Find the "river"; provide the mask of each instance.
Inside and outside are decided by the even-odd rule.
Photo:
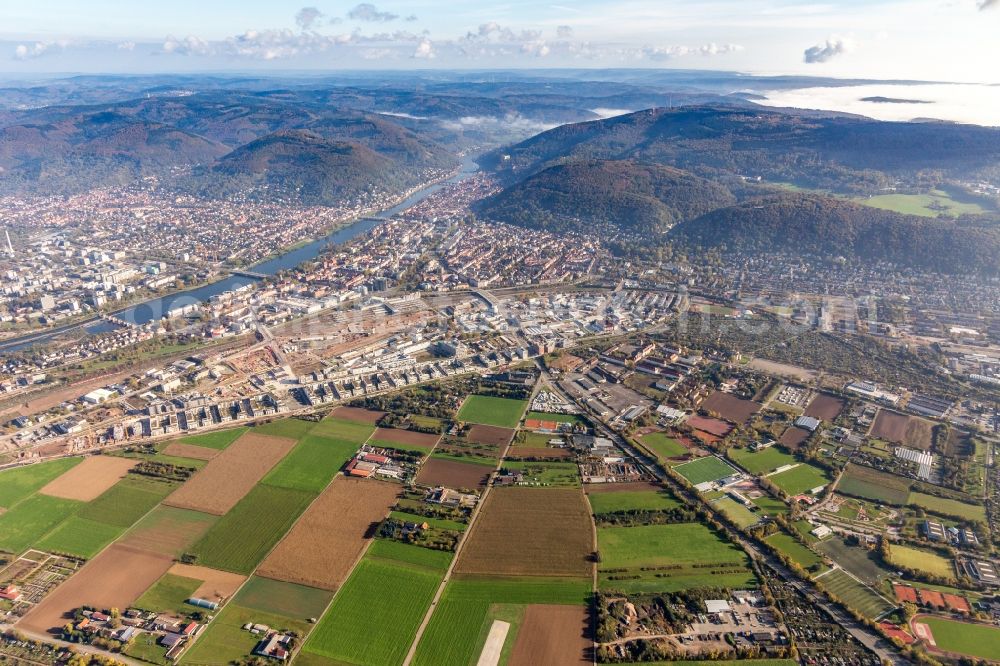
[[[378,213],[337,229],[318,239],[290,250],[248,268],[249,272],[269,276],[294,268],[305,261],[315,258],[328,246],[345,243],[372,229],[380,223],[410,208],[447,185],[462,181],[478,171],[478,166],[473,158],[465,158],[457,174],[451,177],[418,190],[399,203]],[[136,324],[145,324],[159,319],[172,310],[207,301],[215,296],[255,284],[260,278],[232,274],[225,278],[197,288],[179,292],[144,302],[113,313],[116,318]],[[25,335],[0,342],[0,353],[11,353],[30,347],[65,332],[81,327],[89,333],[100,333],[114,330],[115,325],[103,319],[96,319],[57,328],[49,331]]]

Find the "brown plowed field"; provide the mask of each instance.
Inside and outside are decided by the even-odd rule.
[[[821,393],[814,398],[805,409],[804,414],[825,421],[833,421],[843,410],[845,406],[845,401],[830,395]]]
[[[779,443],[793,451],[798,449],[810,436],[810,432],[804,429],[792,426],[786,429],[779,439]]]
[[[202,585],[194,592],[193,596],[214,601],[220,601],[230,598],[247,578],[241,575],[200,566],[175,563],[167,572],[175,575],[202,581]]]
[[[752,401],[738,398],[730,394],[717,391],[711,395],[702,403],[701,408],[718,414],[723,418],[734,423],[743,424],[754,414],[762,408],[762,404]]]
[[[574,489],[494,488],[469,534],[455,571],[464,574],[527,576],[591,576],[593,565],[587,557],[595,550],[589,506],[582,492]]]
[[[473,488],[484,488],[493,469],[489,466],[443,459],[431,458],[423,464],[416,477],[416,483],[430,487],[442,486],[454,489]]]
[[[42,633],[61,628],[65,623],[67,614],[84,605],[88,605],[105,610],[112,608],[126,609],[130,605],[171,567],[173,558],[115,544],[109,547],[50,594],[20,621],[18,626],[29,631]]]
[[[933,423],[919,418],[908,416],[887,410],[881,409],[876,417],[870,432],[871,436],[925,451],[930,450],[932,443]]]
[[[533,666],[540,663],[549,666],[582,666],[593,663],[590,655],[593,645],[589,637],[590,633],[586,609],[580,606],[556,605],[528,605],[509,662],[509,666]]]
[[[224,515],[278,462],[297,444],[294,439],[276,437],[248,432],[214,458],[199,472],[166,499],[164,503],[171,506],[190,509],[216,515]]]
[[[299,519],[292,529],[264,561],[257,572],[260,576],[335,591],[347,577],[374,531],[374,527],[386,516],[399,494],[401,487],[391,483],[338,476]]]
[[[43,494],[61,498],[88,502],[97,498],[128,473],[138,462],[138,460],[102,455],[90,457],[45,485],[40,491]]]
[[[502,446],[506,445],[512,438],[514,434],[514,430],[495,426],[476,424],[471,426],[465,435],[465,439],[474,442],[487,445]]]
[[[415,447],[421,449],[432,449],[440,438],[440,435],[406,430],[386,428],[377,428],[371,439],[394,443],[402,446],[411,447]]]
[[[375,425],[385,414],[385,412],[368,410],[360,408],[342,406],[332,410],[331,416],[342,419],[371,425]]]
[[[510,459],[526,459],[531,458],[560,460],[570,458],[573,456],[572,452],[566,449],[544,447],[540,448],[518,446],[520,447],[513,447],[507,457]]]
[[[692,415],[686,420],[686,424],[692,428],[720,438],[728,434],[734,427],[728,423],[717,419],[696,415]]]
[[[167,446],[162,452],[166,455],[181,457],[199,460],[211,460],[221,453],[220,450],[189,444],[178,442],[174,442]]]

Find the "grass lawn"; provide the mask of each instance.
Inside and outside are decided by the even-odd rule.
[[[376,430],[375,426],[357,422],[332,417],[328,417],[317,424],[310,434],[327,437],[347,442],[353,442],[359,446],[367,441]]]
[[[179,485],[177,483],[134,475],[130,475],[118,482],[99,497],[83,506],[78,514],[81,518],[126,528],[132,525],[152,509]]]
[[[803,463],[791,469],[772,476],[766,477],[790,496],[806,493],[815,488],[827,485],[830,481],[826,472],[819,468]]]
[[[20,501],[37,491],[51,481],[81,462],[83,458],[64,458],[48,462],[37,463],[0,472],[0,507],[10,508]]]
[[[584,419],[578,415],[543,412],[532,411],[528,411],[524,419],[535,419],[545,421],[554,421],[560,423],[566,423],[577,424],[584,423]]]
[[[734,474],[736,470],[720,459],[714,456],[707,456],[675,466],[674,470],[695,486],[705,482],[720,480]]]
[[[297,584],[253,576],[241,588],[232,601],[242,607],[298,620],[307,620],[311,618],[317,618],[323,614],[333,594],[328,591]]]
[[[493,619],[502,614],[504,619],[512,622],[511,632],[515,634],[519,613],[510,613],[510,607],[522,607],[528,604],[559,604],[584,606],[589,603],[591,588],[590,579],[514,578],[453,578],[446,588],[418,645],[413,662],[414,666],[439,666],[443,664],[474,664],[479,657]]]
[[[154,612],[171,612],[182,614],[190,613],[199,609],[185,603],[201,585],[202,581],[173,574],[166,573],[143,594],[133,605],[141,609]]]
[[[50,533],[40,540],[35,542],[34,546],[46,551],[74,556],[86,559],[91,559],[105,547],[124,532],[125,527],[110,525],[81,518],[77,516],[70,516]]]
[[[851,607],[858,611],[866,617],[873,619],[893,609],[894,606],[877,594],[871,589],[860,583],[842,570],[835,569],[817,579],[821,584],[835,596]]]
[[[681,444],[675,439],[668,436],[662,432],[654,432],[640,437],[639,442],[648,449],[654,453],[657,458],[662,459],[667,459],[681,457],[687,453],[688,449]]]
[[[442,571],[381,559],[366,558],[362,559],[338,593],[329,609],[309,637],[303,650],[352,664],[376,666],[402,663],[442,577]],[[380,627],[378,632],[368,633],[372,625]],[[367,640],[357,640],[361,635],[367,635]]]
[[[563,462],[525,462],[505,461],[502,466],[507,469],[521,471],[524,476],[524,483],[530,485],[553,487],[581,487],[579,468],[575,463]]]
[[[781,514],[787,514],[790,510],[788,506],[781,500],[767,496],[762,496],[751,501],[763,511],[766,515],[773,516]]]
[[[466,422],[510,428],[516,428],[527,405],[527,401],[479,395],[469,395],[458,412],[457,419]]]
[[[231,429],[189,436],[181,439],[178,441],[185,443],[220,450],[225,449],[237,439],[250,429],[247,427],[240,427]]]
[[[81,506],[80,502],[36,494],[20,502],[0,516],[0,549],[13,553],[18,553],[28,548],[51,531]]]
[[[890,561],[899,566],[946,578],[955,578],[954,568],[949,560],[932,551],[911,547],[899,544],[892,544],[890,548]]]
[[[774,445],[765,449],[752,452],[748,449],[729,449],[728,454],[731,459],[749,472],[756,475],[765,474],[785,465],[794,464],[796,461],[794,457]]]
[[[417,514],[409,513],[401,511],[391,511],[390,517],[400,521],[409,521],[418,523],[422,523],[426,522],[430,527],[447,530],[460,531],[464,531],[469,525],[452,520],[428,517]]]
[[[791,536],[782,532],[778,532],[767,537],[765,541],[779,550],[804,569],[809,570],[811,567],[822,564],[822,558],[811,550],[807,548],[797,541]]]
[[[917,492],[912,492],[906,503],[918,505],[936,514],[974,521],[986,521],[985,508],[980,504],[969,504],[955,500],[938,497]]]
[[[283,536],[316,495],[306,491],[257,485],[224,516],[192,547],[191,552],[198,556],[197,564],[248,575]]]
[[[976,624],[955,621],[939,617],[927,616],[920,616],[917,621],[925,623],[930,628],[937,646],[944,650],[995,661],[1000,659],[1000,629],[990,625]]]
[[[601,492],[589,493],[587,496],[594,514],[598,515],[631,510],[652,510],[671,509],[681,506],[681,502],[675,498],[666,490],[661,491],[646,490],[640,491]]]
[[[936,189],[924,194],[889,194],[870,197],[856,197],[855,201],[868,206],[902,213],[927,217],[936,217],[942,213],[948,216],[956,216],[964,214],[982,214],[988,211],[977,203],[957,201],[945,191]]]
[[[277,630],[297,631],[304,635],[312,628],[308,623],[254,609],[244,608],[233,602],[227,604],[190,648],[182,655],[181,664],[204,666],[225,664],[244,661],[261,638],[241,629],[243,625],[249,623],[261,623]]]
[[[167,649],[157,644],[160,636],[146,632],[142,632],[130,642],[129,647],[124,651],[124,655],[160,666],[169,666],[174,663],[165,657]]]
[[[746,528],[759,522],[762,514],[752,512],[748,508],[729,497],[723,497],[712,503],[714,508],[724,514],[732,521],[742,528]]]
[[[893,505],[901,506],[907,503],[910,482],[902,477],[884,473],[870,468],[848,463],[837,487],[837,491],[845,495],[853,496]]]
[[[289,438],[298,440],[313,430],[317,423],[313,421],[308,421],[296,418],[287,418],[273,421],[260,425],[254,426],[253,430],[255,433]]]
[[[287,456],[263,478],[262,483],[273,486],[302,490],[318,493],[326,487],[339,470],[354,454],[359,445],[350,441],[334,439],[313,434],[304,436]]]

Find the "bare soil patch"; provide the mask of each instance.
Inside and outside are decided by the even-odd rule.
[[[512,438],[515,431],[511,429],[487,425],[476,424],[471,426],[464,436],[466,440],[482,444],[496,446],[505,446]]]
[[[423,464],[416,478],[418,484],[435,487],[442,486],[454,489],[470,488],[484,488],[493,469],[489,466],[435,458],[431,458]]]
[[[210,460],[221,454],[220,450],[189,444],[178,442],[173,442],[163,449],[163,453],[167,455],[200,460]]]
[[[786,429],[779,439],[779,443],[792,450],[796,450],[807,440],[810,435],[810,431],[793,426]]]
[[[718,414],[723,418],[734,423],[741,424],[745,422],[762,408],[761,404],[756,402],[739,398],[730,394],[717,391],[711,395],[702,403],[701,408]]]
[[[582,666],[593,663],[590,654],[593,646],[589,636],[589,622],[585,607],[564,605],[528,605],[509,662],[509,666],[532,666],[537,663],[549,666]]]
[[[371,439],[395,443],[403,446],[429,450],[433,448],[441,437],[437,434],[425,433],[408,430],[395,429],[389,428],[377,428]]]
[[[132,459],[101,455],[90,457],[53,480],[40,490],[42,494],[61,498],[88,502],[97,498],[127,474],[139,462]]]
[[[933,423],[922,419],[893,412],[882,408],[876,417],[870,432],[871,436],[925,451],[930,450],[933,438]]]
[[[696,415],[692,415],[686,420],[686,424],[692,428],[709,434],[718,438],[724,437],[733,429],[732,425],[722,420]]]
[[[164,503],[171,506],[190,509],[216,515],[224,515],[278,462],[295,446],[296,440],[259,434],[251,432],[245,434],[215,457],[199,472],[166,499]]]
[[[594,565],[588,558],[595,548],[588,505],[582,491],[573,489],[494,488],[473,527],[455,569],[457,573],[468,574],[526,576],[590,576]]]
[[[808,405],[804,412],[805,415],[826,421],[832,421],[838,417],[845,407],[845,402],[841,399],[827,394],[819,393]]]
[[[221,601],[229,598],[236,592],[247,578],[241,575],[200,566],[176,563],[167,572],[176,575],[202,581],[202,585],[195,591],[193,596],[213,601]]]
[[[400,486],[391,483],[338,476],[302,516],[286,536],[263,562],[256,573],[269,578],[335,591],[346,579],[369,540],[373,537],[376,526],[388,513],[400,492]]]
[[[59,630],[65,623],[67,615],[85,604],[102,609],[118,608],[123,609],[129,606],[171,567],[172,561],[171,557],[114,544],[104,551],[49,595],[19,622],[18,626],[27,630],[41,633]]]
[[[354,407],[340,406],[333,410],[331,414],[333,417],[370,425],[376,425],[381,418],[385,416],[385,412],[368,410]]]

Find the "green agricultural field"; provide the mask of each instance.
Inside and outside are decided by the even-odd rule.
[[[890,548],[890,561],[898,566],[946,578],[955,578],[955,569],[949,560],[933,551],[915,548],[899,544],[892,544]]]
[[[528,411],[524,418],[527,419],[535,419],[545,421],[555,421],[561,423],[570,423],[574,425],[584,423],[584,419],[578,415],[564,414],[532,411]]]
[[[752,474],[758,475],[767,473],[786,465],[790,465],[796,462],[794,457],[774,445],[765,449],[752,452],[748,449],[729,449],[728,456],[737,464]]]
[[[456,453],[435,451],[431,454],[430,458],[436,459],[449,460],[458,462],[474,464],[494,468],[498,463],[499,457],[487,457],[471,451],[467,453]]]
[[[328,417],[316,424],[311,434],[330,438],[346,442],[353,442],[359,446],[367,441],[376,430],[375,426],[366,424],[332,417]]]
[[[510,428],[516,428],[527,405],[527,401],[479,395],[469,395],[458,412],[457,419],[466,422]]]
[[[77,516],[70,516],[51,532],[40,540],[35,542],[34,546],[45,551],[74,556],[90,560],[106,546],[120,536],[124,532],[125,527],[110,525],[81,518]]]
[[[389,516],[395,520],[422,523],[426,522],[430,527],[440,529],[456,531],[465,531],[468,526],[463,523],[451,520],[437,518],[433,518],[411,513],[400,511],[392,511]]]
[[[808,570],[812,567],[822,565],[822,558],[814,552],[797,541],[789,535],[781,532],[778,532],[767,537],[765,541],[787,556],[804,569]]]
[[[35,494],[20,502],[0,516],[0,549],[17,554],[33,545],[71,515],[81,506],[80,502]]]
[[[248,623],[260,623],[280,631],[296,631],[305,636],[312,627],[307,622],[295,620],[279,615],[237,605],[234,601],[226,605],[219,613],[204,632],[183,655],[180,664],[192,666],[217,666],[245,660],[261,638],[241,628]]]
[[[505,461],[502,466],[507,469],[523,472],[525,484],[549,487],[581,487],[579,468],[576,463],[564,462],[533,462]]]
[[[328,591],[297,584],[270,579],[252,575],[234,597],[233,603],[245,608],[264,612],[298,620],[321,617],[334,593]]]
[[[304,436],[290,453],[262,480],[263,484],[318,493],[325,488],[341,468],[358,451],[358,445],[352,442],[310,434]]]
[[[446,571],[453,557],[453,553],[445,551],[434,550],[408,544],[393,540],[381,539],[374,540],[366,553],[366,558],[391,561],[398,563],[414,565],[420,568],[441,571]]]
[[[640,443],[655,454],[658,459],[667,459],[681,457],[688,453],[688,449],[675,439],[668,436],[662,432],[656,432],[638,437]]]
[[[126,533],[121,541],[127,545],[132,545],[154,552],[179,557],[213,525],[220,519],[216,516],[191,510],[160,505],[155,508]]]
[[[696,486],[702,483],[723,479],[736,473],[735,469],[720,459],[714,456],[708,456],[678,465],[672,468],[692,484]]]
[[[943,650],[994,661],[1000,660],[1000,630],[993,625],[977,624],[950,620],[945,618],[924,615],[919,617],[917,621],[924,623],[930,628],[937,646]]]
[[[303,650],[339,661],[366,666],[378,666],[402,663],[436,591],[442,576],[441,572],[379,559],[364,558],[360,561],[348,580],[339,591],[332,604],[309,637]],[[374,625],[380,627],[378,632],[368,631]],[[367,635],[367,640],[357,640],[361,635]]]
[[[158,479],[130,475],[118,482],[96,499],[88,503],[80,509],[78,515],[82,518],[124,528],[129,527],[140,519],[176,488],[179,484]]]
[[[502,615],[504,620],[512,622],[511,633],[517,632],[519,614],[510,611],[531,604],[557,604],[586,606],[590,601],[591,588],[590,579],[512,578],[479,578],[469,579],[453,578],[446,588],[418,645],[413,662],[414,666],[439,666],[443,664],[474,664],[478,658],[493,620]]]
[[[899,213],[929,217],[936,217],[942,214],[953,217],[965,214],[979,215],[988,212],[984,207],[974,202],[960,202],[944,191],[935,189],[926,194],[890,194],[867,197],[860,197],[854,198],[857,202],[871,207],[894,211]]]
[[[536,433],[525,430],[521,430],[514,440],[513,445],[518,446],[544,448],[550,447],[549,440],[558,439],[562,440],[562,436],[554,433]]]
[[[316,495],[303,491],[263,485],[257,485],[224,516],[192,547],[191,552],[198,556],[197,564],[248,575],[288,530]]]
[[[220,450],[225,449],[237,439],[249,430],[248,426],[189,436],[183,438],[178,441],[185,443]]]
[[[664,510],[676,508],[682,506],[681,502],[675,498],[667,491],[645,490],[637,491],[599,492],[588,493],[587,497],[590,503],[593,513],[597,515],[634,510]]]
[[[284,418],[253,427],[253,432],[261,434],[283,437],[297,440],[314,430],[317,425],[317,422],[294,418]]]
[[[828,474],[822,469],[803,463],[791,469],[766,478],[790,496],[806,493],[815,488],[827,485],[830,481]]]
[[[818,542],[812,546],[843,568],[867,584],[876,587],[880,585],[883,580],[894,573],[884,567],[879,563],[875,554],[860,546],[849,546],[839,537],[833,536]]]
[[[848,463],[837,487],[837,491],[845,495],[863,498],[882,503],[900,506],[906,504],[909,493],[909,481],[900,477],[882,472],[869,468]]]
[[[842,570],[835,569],[817,579],[829,592],[849,606],[870,619],[876,618],[892,610],[894,606],[870,588],[860,583]]]
[[[181,614],[193,612],[196,608],[185,603],[201,585],[202,581],[169,573],[166,573],[143,594],[133,605],[141,609],[154,612],[169,612]]]
[[[913,504],[924,508],[929,511],[940,515],[958,518],[965,520],[986,522],[985,508],[980,504],[969,504],[955,500],[938,497],[917,492],[911,492],[906,504]]]
[[[742,504],[729,497],[723,497],[713,502],[712,505],[716,510],[721,512],[740,527],[745,528],[755,524],[760,520],[762,514],[752,512]]]
[[[48,462],[37,463],[0,472],[0,507],[10,508],[20,501],[28,497],[47,484],[82,461],[82,458],[63,458]]]

